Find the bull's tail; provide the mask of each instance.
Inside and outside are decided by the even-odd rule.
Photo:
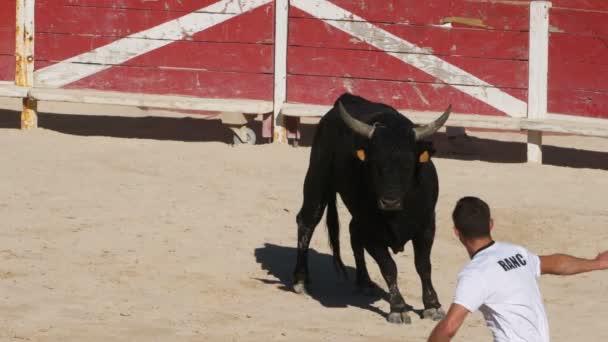
[[[336,193],[332,191],[328,196],[327,209],[326,221],[327,225],[330,246],[332,250],[334,258],[334,265],[337,271],[347,278],[347,273],[344,265],[340,255],[340,246],[339,231],[340,233],[339,221],[336,204]]]

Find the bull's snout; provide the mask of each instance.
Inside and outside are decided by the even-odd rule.
[[[386,197],[378,200],[378,205],[381,210],[391,211],[392,210],[399,210],[402,208],[402,204],[400,199],[386,198]]]

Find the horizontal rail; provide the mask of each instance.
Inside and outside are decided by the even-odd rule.
[[[264,114],[273,112],[273,102],[260,100],[237,99],[206,98],[170,95],[161,95],[92,90],[58,89],[44,88],[31,88],[27,96],[39,101],[50,101],[95,104],[110,105],[117,105],[166,109],[207,111],[214,112],[229,112],[251,114]]]
[[[503,116],[497,116],[473,114],[453,113],[445,125],[461,127],[506,130],[533,130],[546,132],[576,134],[586,136],[608,137],[608,120],[582,117],[570,116],[549,113],[545,118],[540,120],[536,119],[518,118]],[[314,105],[298,103],[286,103],[283,107],[281,113],[286,116],[301,117],[322,117],[333,107],[324,105]],[[415,111],[400,108],[398,112],[402,113],[415,123],[420,124],[430,123],[434,119],[441,113],[437,112]]]

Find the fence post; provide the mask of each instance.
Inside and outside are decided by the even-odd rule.
[[[527,115],[528,119],[541,120],[545,118],[547,113],[548,56],[549,30],[549,10],[551,6],[551,2],[547,1],[532,1],[530,5],[529,53],[528,111]],[[542,163],[542,131],[530,131],[529,129],[527,139],[527,160],[531,163]]]
[[[35,0],[16,0],[16,41],[15,50],[16,66],[15,81],[16,85],[24,87],[32,87],[34,82],[34,46],[35,26],[34,22],[35,4]],[[23,98],[23,108],[21,118],[21,128],[26,129],[37,128],[37,105],[35,100],[30,98]]]
[[[289,0],[275,0],[275,26],[274,59],[274,99],[273,122],[274,133],[273,134],[273,141],[276,143],[287,143],[287,133],[285,125],[285,118],[281,113],[281,109],[286,99],[286,92],[287,82],[286,78],[287,72],[287,54],[288,32],[288,18]]]

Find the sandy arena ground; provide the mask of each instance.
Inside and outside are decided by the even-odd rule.
[[[230,134],[216,122],[200,120],[41,115],[41,129],[24,132],[15,129],[19,117],[10,112],[0,112],[0,219],[0,341],[424,341],[435,323],[412,315],[413,324],[395,327],[384,320],[389,307],[385,299],[354,296],[352,284],[334,275],[324,225],[318,228],[312,242],[311,268],[313,283],[311,297],[298,296],[288,289],[295,260],[295,216],[301,204],[301,191],[310,148],[269,145],[230,147]],[[479,195],[491,204],[496,222],[495,238],[525,244],[536,253],[566,252],[591,258],[608,246],[608,139],[556,136],[546,137],[545,155],[548,165],[528,165],[521,162],[526,153],[523,134],[473,132],[473,142],[462,150],[449,146],[443,133],[436,136],[439,155],[434,158],[440,177],[440,196],[437,213],[438,230],[432,255],[434,283],[444,307],[450,306],[457,273],[469,258],[452,234],[450,214],[456,200],[463,195]],[[608,271],[565,278],[545,276],[541,280],[553,341],[608,341]],[[421,284],[414,268],[410,243],[397,257],[400,285],[407,302],[421,309]],[[477,313],[463,326],[456,341],[489,341],[490,336]],[[354,265],[346,228],[342,230],[342,255],[352,275]],[[373,279],[385,287],[376,264],[367,258]],[[350,216],[340,207],[341,222],[346,227]]]

